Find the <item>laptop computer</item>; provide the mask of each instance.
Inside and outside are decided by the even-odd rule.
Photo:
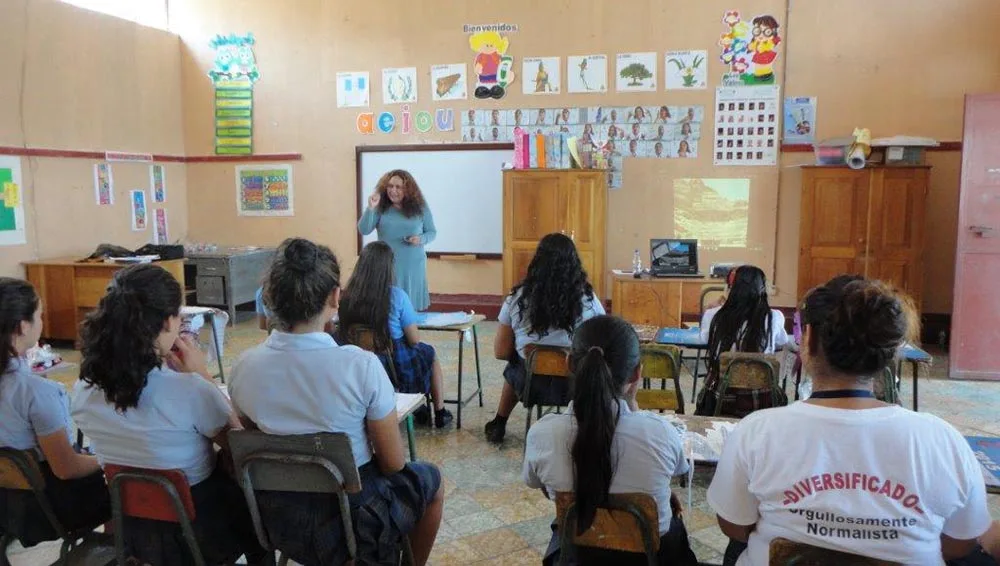
[[[651,239],[650,244],[650,274],[655,277],[701,277],[698,268],[697,240],[691,239]]]

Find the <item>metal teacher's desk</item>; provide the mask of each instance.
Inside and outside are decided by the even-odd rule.
[[[235,312],[238,305],[255,301],[256,291],[261,285],[261,279],[271,263],[274,253],[273,249],[247,247],[232,247],[210,252],[193,252],[186,255],[187,269],[193,269],[196,293],[195,302],[199,305],[216,306],[227,310],[230,318],[230,324],[236,324]]]

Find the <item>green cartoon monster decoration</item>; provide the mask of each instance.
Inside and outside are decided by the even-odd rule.
[[[212,39],[210,44],[215,50],[215,56],[212,69],[207,74],[216,84],[223,80],[247,80],[254,84],[260,77],[253,49],[255,41],[251,32],[243,36],[232,34],[227,36],[219,35]]]

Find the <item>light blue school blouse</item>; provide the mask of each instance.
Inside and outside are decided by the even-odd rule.
[[[395,253],[395,275],[397,285],[407,293],[415,309],[419,311],[425,310],[430,304],[430,300],[426,274],[426,258],[425,245],[430,243],[436,238],[436,230],[430,209],[425,206],[421,214],[409,218],[396,208],[390,207],[383,212],[366,208],[358,224],[360,234],[367,235],[376,229],[379,240],[387,243]],[[403,240],[414,235],[420,236],[420,245],[410,245]]]

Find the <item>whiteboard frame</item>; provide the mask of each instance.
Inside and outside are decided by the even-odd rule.
[[[514,147],[513,143],[452,143],[448,144],[406,144],[384,145],[363,145],[355,147],[356,184],[357,196],[357,219],[359,222],[364,209],[364,200],[362,182],[362,154],[373,152],[386,152],[455,151],[508,150],[513,151]],[[473,253],[451,252],[435,252],[429,251],[425,254],[430,258],[455,257],[495,260],[502,260],[503,253]],[[357,229],[357,252],[359,256],[363,247],[363,237]]]

